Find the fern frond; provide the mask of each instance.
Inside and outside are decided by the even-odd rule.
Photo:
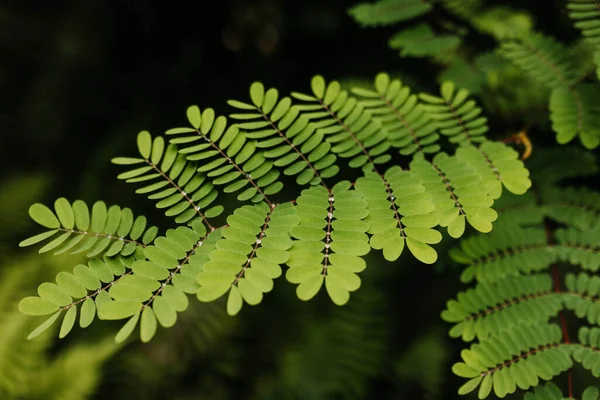
[[[598,168],[595,155],[591,152],[580,148],[568,147],[545,149],[538,149],[532,157],[528,161],[528,166],[535,178],[536,187],[545,188],[551,187],[567,179],[592,176],[598,172]],[[556,192],[549,192],[554,196]],[[545,201],[550,201],[553,199],[549,198]],[[579,160],[575,164],[573,160]],[[551,164],[547,160],[552,160]]]
[[[324,283],[328,294],[335,304],[340,305],[347,303],[351,292],[359,289],[361,281],[357,274],[366,268],[366,263],[361,257],[369,252],[370,248],[366,232],[370,225],[362,220],[368,215],[367,204],[358,191],[350,190],[350,182],[342,181],[334,186],[330,191],[322,187],[314,187],[302,191],[295,208],[299,218],[299,224],[291,229],[291,236],[296,239],[289,250],[288,269],[286,279],[292,283],[298,284],[296,292],[301,301],[314,298]]]
[[[108,292],[115,282],[125,278],[127,268],[131,268],[133,257],[125,257],[119,256],[110,258],[105,255],[104,262],[97,259],[90,260],[87,265],[79,264],[73,268],[73,273],[62,271],[57,274],[55,283],[46,282],[39,285],[37,290],[38,296],[25,297],[19,304],[19,309],[23,314],[39,316],[53,314],[30,334],[27,339],[35,338],[49,328],[64,314],[59,334],[60,339],[64,337],[72,330],[77,318],[77,312],[79,308],[79,326],[84,328],[90,325],[95,318],[97,308],[103,303],[110,300]]]
[[[23,247],[35,244],[54,237],[54,239],[45,244],[38,252],[43,253],[54,250],[54,254],[60,254],[68,251],[72,254],[86,252],[86,256],[92,258],[104,254],[110,257],[117,255],[128,256],[141,251],[145,246],[153,241],[158,231],[157,227],[146,227],[147,222],[145,216],[138,216],[135,220],[132,211],[128,208],[121,208],[116,205],[107,208],[104,202],[98,200],[92,207],[91,213],[87,204],[79,199],[71,203],[66,198],[58,198],[54,204],[54,211],[44,205],[37,203],[30,207],[29,214],[34,221],[50,230],[24,240],[19,245]]]
[[[262,302],[263,294],[271,291],[273,287],[273,280],[281,275],[281,267],[288,259],[292,241],[289,236],[289,231],[299,223],[295,208],[290,202],[271,207],[262,203],[251,206],[244,206],[236,210],[227,220],[229,225],[222,230],[223,238],[216,242],[216,249],[210,253],[209,260],[205,262],[202,271],[197,275],[197,280],[200,285],[197,296],[200,301],[210,302],[229,292],[227,303],[227,311],[229,315],[236,315],[241,309],[244,301],[252,306]]]
[[[222,190],[226,193],[234,193],[244,189],[237,197],[240,201],[250,200],[255,203],[265,200],[270,203],[268,196],[279,192],[283,187],[282,183],[277,180],[280,173],[274,166],[273,162],[265,159],[261,152],[256,152],[256,141],[247,139],[246,135],[235,125],[230,125],[227,129],[227,119],[223,116],[215,117],[214,109],[209,108],[201,112],[197,106],[190,106],[187,111],[188,120],[193,128],[174,128],[167,131],[166,135],[193,134],[169,141],[175,144],[186,144],[179,152],[186,155],[187,161],[196,161],[203,160],[201,165],[197,170],[208,177],[206,184],[210,183],[217,186],[226,185]]]
[[[481,283],[474,288],[458,294],[457,300],[450,300],[447,304],[447,309],[440,314],[444,320],[455,324],[449,332],[451,337],[462,337],[462,341],[471,341],[476,338],[480,340],[486,339],[490,336],[498,334],[509,327],[521,325],[530,325],[548,321],[551,317],[556,316],[562,307],[562,295],[554,292],[552,279],[547,275],[533,275],[516,278],[510,277],[490,283]]]
[[[430,264],[437,260],[437,252],[429,245],[441,242],[441,234],[433,229],[439,223],[439,217],[433,213],[435,207],[419,178],[407,171],[403,171],[398,167],[391,167],[385,174],[383,178],[376,173],[368,173],[357,180],[355,187],[367,203],[369,231],[372,236],[370,240],[371,247],[375,249],[381,249],[385,258],[390,261],[395,261],[401,255],[406,244],[409,250],[419,261]]]
[[[599,378],[600,376],[600,328],[593,327],[595,328],[582,327],[579,331],[578,335],[580,344],[576,345],[572,356],[574,360],[580,363],[583,367],[591,372],[594,377]],[[591,389],[590,395],[595,392],[596,398],[598,398],[598,390]]]
[[[546,205],[544,208],[545,213],[553,219],[566,224],[583,231],[593,228],[600,213],[600,193],[583,188],[555,187],[542,190],[542,197]]]
[[[348,14],[357,22],[365,27],[380,26],[390,25],[417,17],[430,11],[432,6],[429,2],[421,0],[380,0],[373,3],[360,3],[352,7],[348,10]]]
[[[591,43],[600,48],[600,6],[596,0],[570,0],[567,4],[567,8],[569,12],[569,17],[575,21],[575,27],[580,30],[584,38]]]
[[[470,350],[464,350],[461,354],[463,361],[455,364],[452,369],[455,374],[470,380],[459,389],[458,394],[467,394],[478,388],[478,397],[483,400],[490,394],[493,388],[495,395],[501,398],[516,391],[517,387],[524,390],[537,385],[540,379],[548,380],[571,367],[573,363],[570,356],[571,349],[569,345],[562,343],[561,329],[557,325],[543,324],[513,327],[478,343],[471,346]]]
[[[521,226],[533,225],[542,223],[546,215],[545,206],[538,204],[538,200],[533,193],[530,191],[522,195],[514,195],[511,193],[506,193],[494,202],[494,206],[500,215],[499,222]]]
[[[372,116],[373,120],[378,121],[381,125],[381,129],[385,130],[392,146],[400,149],[400,155],[409,155],[416,152],[435,153],[440,150],[440,146],[436,143],[440,136],[436,131],[437,127],[424,112],[418,102],[416,95],[412,94],[407,86],[403,86],[399,79],[390,80],[389,74],[381,73],[376,76],[374,83],[374,90],[359,88],[352,88],[352,92],[362,98],[359,102]]]
[[[475,169],[457,157],[451,157],[444,153],[438,153],[431,163],[418,156],[410,163],[411,172],[421,179],[435,206],[435,211],[439,218],[439,225],[447,228],[450,236],[456,238],[461,237],[465,230],[465,222],[467,222],[477,230],[481,232],[490,232],[492,228],[492,222],[496,220],[498,215],[491,207],[494,201],[485,189],[490,186],[482,178]]]
[[[259,82],[254,82],[250,88],[250,96],[253,104],[244,103],[236,100],[230,100],[228,104],[242,111],[242,113],[231,114],[230,118],[250,122],[241,122],[236,125],[241,129],[245,131],[248,138],[258,141],[256,146],[266,159],[272,159],[275,166],[287,168],[282,172],[286,175],[297,175],[296,181],[299,185],[324,183],[323,179],[334,176],[339,171],[339,167],[335,164],[336,156],[331,153],[331,144],[325,141],[323,133],[317,130],[317,125],[309,123],[309,119],[299,113],[298,107],[293,106],[290,97],[285,97],[279,100],[278,90],[271,88],[265,92],[264,86]]]
[[[467,265],[460,278],[462,282],[468,283],[475,279],[480,282],[493,282],[509,276],[515,276],[537,272],[547,269],[557,258],[557,254],[547,243],[545,233],[542,229],[534,228],[522,228],[508,224],[498,224],[490,234],[473,236],[461,241],[460,249],[454,248],[450,254],[455,261]]]
[[[433,57],[437,60],[442,61],[446,60],[451,54],[461,43],[460,37],[453,35],[445,34],[439,35],[434,32],[428,24],[420,24],[414,27],[402,30],[390,38],[388,44],[391,48],[399,50],[401,57]]]
[[[144,186],[135,191],[139,194],[148,194],[148,199],[157,200],[156,208],[166,208],[165,215],[175,217],[175,222],[192,224],[195,220],[200,220],[210,228],[211,226],[207,218],[218,216],[223,211],[223,206],[215,206],[208,208],[217,196],[217,191],[211,183],[205,183],[207,177],[196,172],[198,166],[196,162],[188,162],[184,154],[178,154],[178,148],[174,143],[165,147],[164,139],[160,136],[153,139],[147,131],[143,131],[138,134],[137,141],[138,150],[142,158],[119,157],[111,159],[114,164],[123,165],[145,165],[119,174],[118,179],[125,179],[127,183],[144,182]],[[152,181],[150,185],[147,185],[148,181]]]
[[[456,89],[452,82],[444,82],[441,86],[441,97],[439,97],[424,93],[419,94],[419,97],[424,103],[422,107],[429,116],[435,121],[443,135],[448,136],[451,143],[462,145],[479,143],[485,140],[484,134],[488,131],[487,118],[482,116],[482,110],[477,105],[474,100],[468,99],[469,93],[466,89]]]
[[[561,87],[568,87],[575,83],[577,78],[576,67],[572,62],[569,54],[566,48],[561,44],[552,38],[539,34],[533,34],[516,41],[508,41],[501,44],[500,48],[501,54],[519,66],[532,80],[536,80],[551,89],[555,89]]]
[[[568,143],[578,136],[583,146],[589,149],[595,149],[600,143],[600,84],[580,84],[573,87],[561,87],[553,89],[550,99],[550,118],[552,122],[552,127],[556,134],[557,143],[564,144]]]
[[[326,135],[326,140],[332,144],[331,151],[340,157],[349,159],[348,165],[353,168],[363,167],[367,170],[373,169],[376,165],[388,162],[392,158],[388,151],[390,145],[385,130],[381,130],[381,123],[371,118],[371,114],[354,98],[348,95],[347,91],[342,89],[338,81],[332,81],[328,85],[322,76],[314,76],[311,81],[312,96],[293,91],[291,96],[306,103],[296,106],[317,128],[316,133]]]

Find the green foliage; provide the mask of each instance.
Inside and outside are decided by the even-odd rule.
[[[565,310],[571,310],[578,319],[593,325],[600,324],[600,277],[594,275],[600,266],[597,244],[599,232],[596,210],[598,192],[561,186],[561,180],[595,172],[595,165],[588,164],[580,170],[563,171],[561,175],[546,179],[545,171],[554,171],[556,166],[549,167],[548,162],[556,153],[541,151],[532,160],[533,177],[535,190],[527,196],[501,201],[505,208],[493,232],[486,236],[478,235],[462,240],[460,246],[451,252],[452,258],[466,266],[461,275],[462,282],[476,282],[475,287],[458,294],[456,300],[450,300],[441,315],[444,320],[453,324],[449,335],[467,342],[478,341],[461,354],[463,361],[452,366],[456,375],[469,379],[458,391],[461,395],[478,389],[479,399],[486,398],[492,391],[501,398],[518,390],[526,390],[539,385],[541,379],[549,381],[578,362],[596,377],[600,376],[600,367],[596,341],[600,334],[600,328],[580,326],[578,344],[569,337],[569,327],[564,316]],[[553,385],[537,388],[525,398],[563,398],[559,389]],[[563,277],[558,268],[564,266],[584,269],[587,273],[573,273],[568,271]],[[583,396],[593,398],[595,389],[589,389]],[[537,212],[525,218],[532,206],[537,207]],[[583,154],[571,152],[573,156],[585,158]],[[560,325],[550,323],[554,318]]]
[[[40,225],[50,230],[24,240],[20,243],[21,247],[30,246],[54,237],[54,239],[44,245],[38,252],[43,253],[54,250],[54,255],[69,252],[73,254],[85,252],[87,257],[92,258],[104,254],[109,257],[119,254],[123,256],[130,256],[136,251],[140,252],[147,244],[152,242],[158,231],[157,227],[146,228],[147,222],[145,216],[139,216],[135,219],[131,209],[114,205],[108,208],[104,202],[98,201],[92,206],[91,210],[85,202],[77,200],[70,204],[66,198],[58,198],[54,204],[54,212],[48,207],[38,203],[31,206],[29,212],[32,219]]]
[[[405,28],[389,39],[389,47],[401,50],[401,56],[422,58],[426,57],[443,66],[437,80],[441,82],[449,80],[482,96],[482,103],[493,106],[490,111],[501,111],[513,119],[515,114],[529,126],[536,124],[543,126],[547,116],[540,113],[540,108],[548,105],[552,127],[558,143],[567,144],[577,136],[585,148],[594,149],[600,144],[600,88],[596,79],[588,79],[595,68],[600,71],[600,15],[596,0],[576,0],[567,3],[566,10],[584,39],[575,45],[564,45],[550,36],[534,31],[534,17],[527,12],[506,6],[485,6],[481,0],[463,1],[446,0],[438,2],[424,3],[421,12],[423,22]],[[498,44],[497,51],[521,70],[516,73],[506,66],[496,63],[495,67],[489,64],[491,54],[480,53],[479,49],[460,39],[467,34],[468,29],[447,18],[444,13],[454,14],[470,26],[471,30],[492,37]],[[354,10],[372,6],[361,4],[350,10],[350,14],[358,23],[365,23]],[[374,12],[369,20],[371,26],[384,21],[384,17]],[[528,110],[541,115],[533,121]]]
[[[296,295],[303,300],[314,298],[323,286],[334,304],[345,305],[362,283],[357,274],[368,266],[364,258],[373,249],[381,249],[386,260],[398,260],[405,247],[420,261],[431,264],[439,258],[433,246],[443,239],[436,226],[445,227],[452,238],[463,236],[467,223],[480,232],[490,232],[498,214],[491,207],[504,188],[521,195],[531,186],[527,172],[517,153],[504,144],[485,140],[488,122],[465,89],[456,90],[448,81],[441,86],[441,98],[427,94],[411,95],[409,88],[385,74],[376,76],[373,89],[343,88],[338,81],[327,82],[318,75],[310,81],[311,94],[294,93],[281,99],[277,90],[255,82],[249,87],[250,102],[228,101],[238,112],[231,115],[232,124],[209,108],[188,107],[187,118],[191,126],[169,129],[170,143],[143,130],[137,137],[138,158],[116,157],[113,163],[133,168],[117,176],[129,183],[145,182],[136,192],[149,195],[179,226],[158,237],[156,227],[147,229],[145,216],[134,218],[130,209],[95,203],[91,212],[85,202],[57,199],[53,210],[38,203],[29,208],[32,219],[50,230],[23,241],[21,246],[33,244],[61,233],[39,251],[84,253],[93,260],[57,274],[55,283],[42,283],[37,295],[24,298],[18,307],[28,315],[50,315],[29,337],[35,337],[61,319],[60,338],[67,336],[79,319],[80,328],[89,326],[96,317],[103,320],[127,320],[116,336],[117,343],[126,340],[139,324],[141,341],[151,341],[159,326],[171,328],[189,304],[187,293],[206,303],[227,296],[227,314],[237,315],[244,302],[254,306],[262,301],[287,264],[286,280],[297,285]],[[219,227],[213,220],[225,209],[216,200],[220,192],[237,193],[237,200],[254,204],[238,206],[226,219],[228,224]],[[272,198],[283,189],[285,176],[295,176],[296,185],[306,187],[298,197],[279,203]],[[355,183],[341,180],[330,186],[344,159],[349,166],[363,170]],[[410,170],[394,166],[378,171],[392,161],[391,148],[399,148],[401,156],[410,156]],[[443,138],[458,148],[454,156],[440,152]]]

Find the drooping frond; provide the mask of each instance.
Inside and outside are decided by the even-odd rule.
[[[90,258],[104,254],[110,257],[117,255],[128,256],[141,251],[147,245],[153,241],[158,231],[157,227],[146,227],[147,222],[144,216],[134,217],[131,210],[114,205],[107,208],[104,202],[98,201],[92,206],[91,213],[87,204],[79,199],[71,203],[66,198],[58,198],[54,204],[54,211],[44,205],[37,203],[30,207],[29,212],[32,219],[44,227],[50,230],[24,240],[20,243],[21,247],[32,245],[51,238],[38,252],[42,253],[54,250],[54,254],[69,252],[73,254],[83,252]]]
[[[475,279],[480,282],[493,282],[507,277],[538,272],[546,269],[555,261],[557,256],[547,243],[545,233],[542,229],[534,228],[522,228],[509,224],[497,224],[496,228],[488,235],[478,235],[470,237],[461,241],[460,249],[454,248],[451,252],[452,258],[456,261],[467,265],[460,278],[462,282],[468,283]]]
[[[325,135],[317,129],[317,125],[310,123],[307,117],[299,113],[298,107],[293,106],[290,97],[279,98],[278,90],[271,88],[265,92],[264,86],[259,82],[254,82],[250,88],[250,96],[252,104],[231,100],[227,103],[243,112],[230,115],[230,118],[243,121],[236,125],[246,133],[247,137],[257,141],[256,146],[266,159],[272,159],[275,167],[285,167],[283,174],[288,175],[297,175],[296,181],[299,185],[323,183],[323,179],[332,177],[340,170],[336,163],[336,155],[331,153],[331,144],[325,141]]]
[[[437,126],[422,109],[415,94],[411,94],[410,90],[407,86],[403,86],[399,79],[390,80],[389,74],[381,73],[376,76],[374,83],[374,90],[353,87],[352,92],[362,98],[358,103],[373,115],[373,119],[381,123],[381,129],[385,130],[392,146],[400,149],[400,154],[409,155],[416,152],[437,153],[441,147],[436,143],[440,135],[436,132]]]
[[[509,277],[490,283],[481,283],[474,288],[458,294],[457,300],[450,300],[447,304],[447,309],[440,314],[444,320],[455,324],[450,331],[450,337],[462,337],[462,341],[483,340],[510,327],[520,325],[530,325],[548,321],[551,317],[556,316],[562,307],[562,296],[552,290],[552,279],[547,275],[532,275],[523,277]]]
[[[552,38],[539,34],[532,34],[519,40],[502,42],[500,49],[502,55],[509,59],[517,65],[533,80],[538,81],[551,89],[571,86],[577,80],[576,67],[572,62],[569,54],[566,48],[561,44]]]
[[[358,23],[365,27],[390,25],[417,17],[430,11],[432,6],[428,1],[420,0],[380,0],[372,3],[360,3],[350,8],[348,12],[354,19]]]
[[[580,84],[573,87],[561,87],[553,90],[550,99],[550,118],[552,122],[552,127],[556,134],[557,143],[564,144],[568,143],[578,136],[582,144],[589,149],[595,149],[600,143],[600,84],[591,83],[589,84]]]
[[[119,256],[110,258],[105,256],[103,261],[96,259],[89,261],[87,265],[79,264],[74,267],[72,273],[64,271],[57,273],[55,283],[45,282],[39,285],[37,291],[39,296],[30,296],[23,299],[19,304],[19,310],[25,314],[39,316],[53,314],[29,335],[28,340],[38,336],[54,324],[63,315],[59,334],[61,338],[65,337],[72,329],[77,319],[79,308],[79,326],[84,328],[90,325],[96,317],[96,311],[99,305],[111,299],[107,292],[112,287],[116,280],[120,280],[129,275],[128,279],[135,278],[126,273],[126,269],[130,268],[134,261],[133,257],[125,257]]]
[[[482,178],[473,167],[457,157],[451,157],[444,153],[438,153],[430,163],[422,157],[417,156],[410,164],[411,173],[420,178],[427,191],[430,195],[435,207],[435,212],[439,218],[439,225],[447,228],[450,236],[456,238],[462,236],[465,230],[465,223],[467,222],[480,232],[490,232],[492,228],[492,222],[496,220],[498,215],[491,207],[494,201],[486,189],[490,186]]]
[[[175,144],[186,144],[178,152],[185,154],[188,161],[202,161],[197,171],[207,175],[206,185],[210,184],[218,186],[226,185],[222,191],[226,193],[233,193],[245,189],[236,197],[241,201],[251,200],[253,203],[268,200],[267,196],[279,192],[283,187],[282,183],[277,180],[280,173],[274,166],[272,161],[265,159],[261,152],[256,152],[256,140],[248,140],[244,133],[235,125],[227,126],[227,119],[223,116],[215,117],[214,109],[208,108],[201,112],[197,106],[190,106],[187,111],[187,115],[191,128],[174,128],[167,131],[166,135],[177,135],[184,134],[184,136],[170,141]]]
[[[366,262],[361,257],[369,252],[370,248],[366,232],[370,225],[362,220],[368,215],[367,204],[358,191],[350,189],[350,183],[342,181],[330,190],[320,187],[314,187],[304,190],[297,200],[296,210],[299,218],[299,224],[291,229],[290,233],[295,240],[290,248],[286,278],[290,283],[298,284],[296,292],[300,300],[308,300],[314,297],[324,284],[329,296],[335,304],[342,305],[348,302],[351,292],[359,289],[361,281],[357,274],[366,268]]]
[[[202,270],[197,276],[197,280],[200,285],[197,295],[198,299],[205,302],[212,301],[228,293],[227,309],[228,315],[236,315],[241,309],[244,301],[252,306],[262,302],[263,294],[271,291],[273,287],[273,280],[281,275],[281,267],[288,259],[292,241],[289,236],[290,229],[298,224],[296,209],[290,202],[271,207],[261,203],[253,206],[242,206],[226,219],[229,225],[222,230],[223,238],[216,242],[214,251],[209,254],[209,259],[205,262]]]
[[[580,363],[583,367],[591,372],[594,377],[600,378],[600,328],[593,327],[595,328],[582,327],[579,331],[578,336],[580,343],[579,345],[575,345],[575,349],[572,356],[574,360]],[[595,398],[598,399],[598,390],[589,389],[591,394],[595,394]]]
[[[438,60],[444,60],[451,56],[452,52],[461,44],[461,40],[458,36],[446,34],[436,34],[429,25],[423,23],[411,28],[407,28],[397,33],[389,39],[388,45],[394,49],[398,49],[401,57],[433,57]]]
[[[170,144],[165,147],[164,139],[159,136],[153,139],[147,131],[143,131],[138,134],[137,141],[138,150],[142,158],[119,157],[111,159],[114,164],[123,165],[137,165],[135,169],[122,173],[117,177],[129,183],[144,182],[144,186],[135,191],[139,194],[147,194],[149,199],[157,201],[156,208],[166,208],[165,215],[175,217],[175,223],[192,223],[199,219],[209,227],[211,226],[207,218],[216,217],[223,211],[223,207],[218,205],[208,208],[217,197],[217,191],[211,183],[206,183],[207,178],[204,174],[197,173],[198,163],[187,161],[184,154],[178,154],[178,147],[174,144]]]
[[[505,330],[489,338],[471,346],[469,350],[463,350],[461,354],[463,361],[455,364],[452,369],[455,374],[461,377],[469,379],[459,390],[459,394],[466,394],[478,389],[478,399],[485,399],[493,390],[495,395],[501,398],[513,393],[518,389],[526,390],[538,384],[540,379],[549,380],[572,366],[573,362],[570,356],[570,345],[562,343],[561,329],[556,325],[542,323],[533,325],[524,325]]]
[[[600,247],[598,244],[598,238],[600,234],[599,224],[597,223],[593,229],[583,231],[575,229],[561,229],[557,231],[555,235],[558,243],[557,248],[558,254],[561,260],[567,261],[572,264],[580,266],[582,269],[593,272],[597,272],[600,267]]]
[[[363,167],[367,170],[373,169],[376,165],[388,162],[392,158],[389,153],[390,143],[387,136],[387,131],[381,129],[381,123],[373,119],[370,112],[353,97],[349,96],[348,92],[342,89],[338,81],[332,81],[328,85],[322,76],[315,76],[311,81],[312,96],[293,91],[292,97],[305,102],[296,106],[317,128],[317,135],[321,133],[326,136],[326,140],[332,144],[331,151],[340,157],[349,159],[348,165],[353,168]]]
[[[430,244],[435,244],[440,242],[442,238],[440,233],[433,229],[439,222],[439,217],[434,212],[435,206],[420,179],[409,171],[403,171],[398,167],[392,167],[385,173],[384,178],[374,173],[367,174],[356,181],[355,188],[367,202],[369,233],[373,235],[370,240],[371,247],[383,250],[384,257],[390,261],[396,260],[401,254],[406,244],[409,250],[419,261],[430,264],[437,260],[437,254]]]

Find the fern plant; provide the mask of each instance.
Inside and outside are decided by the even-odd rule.
[[[486,398],[492,391],[501,398],[518,390],[536,389],[524,398],[558,398],[578,396],[582,398],[598,398],[598,390],[573,387],[571,376],[574,364],[578,363],[596,378],[600,377],[600,356],[598,349],[600,329],[594,326],[600,324],[599,311],[600,278],[596,275],[600,265],[597,249],[598,228],[596,193],[562,186],[561,181],[581,175],[588,175],[598,171],[594,163],[580,162],[581,170],[562,170],[558,177],[546,163],[557,153],[538,151],[538,162],[533,165],[533,190],[524,197],[505,196],[500,201],[501,217],[492,235],[478,235],[462,240],[460,245],[451,252],[453,259],[466,266],[461,275],[461,281],[476,284],[448,302],[441,318],[453,324],[449,335],[469,343],[477,341],[461,353],[462,361],[453,365],[454,374],[469,379],[459,390],[460,395],[477,390],[479,399]],[[554,385],[539,386],[543,380],[550,381],[563,373],[568,373],[568,385],[560,389]],[[574,319],[565,317],[567,310],[580,320],[573,327]],[[582,160],[589,160],[586,155],[574,153]]]
[[[30,217],[49,230],[21,242],[22,247],[46,241],[40,252],[85,252],[90,261],[58,274],[55,283],[45,282],[38,289],[38,295],[22,299],[20,309],[29,315],[51,315],[30,337],[41,333],[63,316],[59,337],[67,336],[79,317],[79,326],[86,327],[95,319],[128,320],[116,336],[117,343],[126,339],[139,323],[142,342],[152,339],[159,325],[169,328],[189,305],[188,293],[205,303],[227,296],[227,313],[235,316],[245,304],[258,305],[287,265],[284,278],[295,285],[298,298],[309,301],[323,288],[334,303],[342,306],[362,284],[358,274],[367,267],[363,256],[378,248],[389,262],[399,258],[405,247],[421,262],[434,263],[438,255],[432,246],[443,239],[436,227],[444,227],[452,238],[462,237],[468,224],[480,232],[490,232],[498,213],[491,207],[505,189],[523,195],[532,183],[518,153],[503,143],[486,140],[487,121],[467,91],[447,82],[441,86],[440,95],[414,94],[399,81],[379,73],[371,89],[345,89],[336,81],[328,83],[319,75],[311,80],[311,94],[295,93],[281,98],[277,90],[257,82],[250,85],[250,102],[228,101],[236,111],[227,118],[191,105],[187,111],[189,126],[168,129],[169,143],[144,131],[137,136],[138,157],[115,157],[112,162],[129,168],[117,177],[142,186],[135,191],[148,197],[179,225],[159,236],[142,215],[134,219],[131,210],[96,202],[90,211],[83,201],[56,200],[54,210],[37,203],[30,208]],[[235,194],[240,205],[227,215],[225,226],[216,221],[225,208],[218,199],[224,194]],[[343,158],[350,167],[359,169],[356,181],[336,180]],[[409,158],[409,170],[392,164],[394,150]],[[287,188],[281,201],[287,175],[302,189],[297,197]],[[441,151],[442,145],[457,148],[453,156]]]

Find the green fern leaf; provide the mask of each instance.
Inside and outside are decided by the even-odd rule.
[[[551,317],[556,316],[562,307],[562,295],[552,291],[552,279],[547,275],[530,275],[532,276],[514,278],[510,277],[491,283],[479,284],[474,288],[458,294],[457,300],[448,301],[447,308],[441,315],[444,320],[448,322],[456,323],[450,331],[450,337],[461,337],[465,341],[471,341],[476,338],[482,340],[513,326],[534,324],[548,321]]]
[[[378,164],[382,164],[387,162],[392,158],[388,151],[390,144],[385,130],[381,129],[381,123],[371,118],[371,114],[353,97],[349,96],[347,91],[342,89],[338,81],[334,81],[327,84],[323,77],[315,76],[311,81],[312,95],[307,95],[295,92],[291,93],[294,98],[307,102],[307,104],[297,105],[299,111],[315,125],[317,134],[323,134],[332,146],[331,151],[340,157],[349,159],[348,165],[353,168],[362,167],[366,170],[371,170]],[[338,171],[339,167],[335,166],[335,170],[330,174],[320,176],[328,177]]]
[[[239,192],[244,189],[237,197],[240,201],[250,200],[255,203],[267,198],[268,194],[272,194],[281,190],[282,186],[277,180],[279,176],[279,171],[275,169],[272,161],[265,159],[261,152],[256,152],[256,141],[248,139],[244,133],[240,131],[237,125],[232,125],[227,128],[227,119],[222,116],[215,118],[214,109],[208,108],[201,113],[197,106],[190,106],[187,113],[193,112],[199,120],[200,125],[192,131],[187,128],[175,128],[167,131],[166,135],[177,135],[191,132],[193,136],[186,136],[171,140],[171,143],[177,143],[194,144],[183,148],[179,152],[186,155],[187,161],[194,161],[203,160],[202,165],[196,170],[206,174],[208,183],[218,186],[225,185],[223,191],[227,193]]]
[[[542,324],[537,325],[513,327],[472,346],[469,350],[464,350],[461,354],[463,362],[453,365],[453,372],[460,376],[472,379],[464,385],[472,391],[477,388],[477,384],[471,383],[473,379],[477,380],[479,387],[478,397],[483,400],[493,391],[496,396],[502,398],[515,392],[517,388],[525,390],[538,384],[539,378],[548,380],[571,367],[573,363],[570,357],[570,346],[561,343],[562,336],[560,328],[556,325]],[[462,394],[466,394],[466,390],[459,390]]]
[[[23,313],[29,315],[46,315],[54,312],[53,316],[30,334],[31,338],[37,336],[57,321],[62,312],[66,311],[58,337],[63,338],[69,333],[77,319],[77,308],[80,308],[80,326],[84,328],[90,325],[95,316],[97,306],[110,300],[106,292],[109,288],[114,287],[114,283],[125,278],[134,278],[132,276],[125,274],[127,266],[131,266],[134,257],[125,257],[119,256],[110,258],[105,255],[104,262],[97,259],[90,260],[88,265],[78,264],[73,269],[73,273],[62,271],[56,277],[56,283],[44,282],[38,286],[38,296],[32,296],[22,299],[19,305],[19,310]]]
[[[308,300],[315,296],[324,283],[330,297],[335,304],[340,305],[347,303],[351,292],[360,288],[360,279],[356,273],[362,271],[366,265],[362,257],[370,251],[367,234],[368,224],[362,220],[368,213],[365,202],[357,191],[349,190],[350,182],[341,182],[329,191],[322,187],[314,187],[304,190],[297,200],[296,210],[299,217],[299,224],[291,229],[291,236],[298,240],[293,242],[287,262],[289,267],[285,278],[292,283],[299,284],[296,293],[301,300]]]
[[[468,265],[461,275],[461,281],[467,283],[475,279],[480,282],[492,282],[510,276],[515,276],[537,272],[547,269],[551,264],[557,260],[557,253],[547,244],[545,233],[542,229],[530,228],[525,229],[505,224],[499,224],[494,231],[487,235],[479,235],[462,240],[460,250],[457,248],[450,252],[454,260]]]
[[[600,194],[596,192],[583,188],[566,188],[550,187],[545,189],[541,192],[542,198],[547,205],[544,209],[546,214],[553,219],[571,226],[580,230],[586,230],[595,229],[594,225],[600,212]]]
[[[207,180],[205,175],[197,172],[198,162],[187,161],[185,154],[178,154],[178,147],[173,143],[165,147],[164,139],[160,136],[153,139],[147,131],[138,133],[138,149],[150,147],[146,157],[133,159],[121,157],[113,158],[112,163],[122,165],[143,164],[144,166],[122,173],[117,177],[129,183],[144,182],[144,186],[135,191],[139,194],[147,194],[149,199],[157,200],[156,208],[165,208],[165,215],[175,217],[175,222],[192,224],[199,219],[209,227],[211,226],[207,219],[209,215],[218,216],[223,208],[219,206],[211,206],[217,196],[217,189]],[[171,142],[183,143],[175,139]],[[151,144],[143,144],[149,140]]]
[[[553,39],[539,34],[533,34],[523,38],[518,41],[509,41],[502,43],[500,48],[501,54],[519,66],[532,80],[536,80],[551,89],[555,89],[561,87],[570,87],[576,80],[577,76],[575,67],[566,48],[562,45]]]
[[[263,155],[256,157],[255,162],[263,162],[267,159],[272,159],[275,166],[287,168],[283,171],[285,175],[297,175],[296,181],[299,185],[323,183],[322,173],[329,177],[339,168],[335,166],[336,156],[331,153],[331,143],[325,142],[323,133],[316,131],[316,126],[310,123],[308,118],[299,114],[298,108],[293,106],[289,97],[285,97],[280,100],[277,89],[272,88],[266,91],[265,97],[268,101],[260,106],[255,106],[237,101],[229,101],[230,105],[246,112],[237,114],[231,114],[230,118],[244,121],[251,120],[253,122],[241,122],[236,125],[241,129],[245,131],[248,138],[257,140],[257,148]],[[264,92],[264,88],[261,82],[254,82],[251,87],[250,91],[257,90]],[[277,188],[281,189],[282,184],[278,183]]]
[[[425,104],[422,106],[425,111],[437,124],[442,134],[449,137],[449,142],[461,145],[478,143],[485,140],[483,135],[488,131],[487,122],[487,118],[481,116],[482,110],[476,104],[474,100],[468,99],[469,93],[466,89],[462,89],[456,90],[453,82],[444,82],[441,86],[441,97],[434,96],[423,93],[418,96]]]
[[[37,222],[46,227],[56,227],[52,230],[45,232],[24,240],[19,245],[23,247],[38,243],[50,238],[55,237],[38,251],[42,253],[54,250],[54,255],[68,252],[72,254],[87,252],[87,257],[95,257],[104,253],[110,257],[117,255],[128,256],[133,254],[138,248],[142,248],[152,241],[157,232],[157,227],[146,228],[146,220],[145,216],[139,216],[134,220],[132,211],[128,208],[121,208],[115,205],[107,209],[105,204],[100,201],[94,203],[91,214],[88,207],[82,200],[77,200],[71,204],[65,198],[59,198],[55,204],[55,213],[49,208],[41,204],[34,204],[30,209],[30,216]],[[143,241],[138,240],[143,234]]]
[[[596,84],[581,84],[574,87],[558,87],[553,90],[550,99],[550,118],[552,122],[552,128],[557,134],[556,139],[559,144],[564,144],[568,143],[578,136],[583,146],[589,149],[595,149],[600,143],[600,100],[600,85]]]
[[[378,121],[388,137],[392,146],[400,149],[400,154],[409,155],[416,152],[435,153],[441,149],[437,143],[439,136],[436,132],[437,127],[424,112],[418,102],[416,95],[410,93],[410,89],[402,85],[399,79],[390,80],[389,74],[381,73],[376,76],[374,84],[375,91],[359,88],[353,88],[352,92],[362,98],[358,103],[372,114],[373,120]]]
[[[569,17],[575,21],[575,27],[581,31],[585,39],[596,46],[600,48],[600,9],[597,2],[594,0],[572,0],[567,3],[567,8],[569,11]]]
[[[428,2],[420,0],[381,0],[374,3],[359,3],[348,10],[348,14],[353,17],[355,21],[365,27],[390,25],[417,17],[430,11],[432,7]]]

